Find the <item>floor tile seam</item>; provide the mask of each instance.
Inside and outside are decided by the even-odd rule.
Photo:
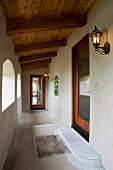
[[[72,143],[73,144],[74,143],[75,144],[75,143],[83,142],[87,148],[88,147],[91,151],[88,151],[88,152],[93,152],[97,154],[98,157],[100,157],[101,160],[101,158],[100,155],[98,153],[96,153],[96,151],[87,143],[83,140],[81,138],[79,138],[79,136],[77,136],[78,138],[80,139],[80,141],[75,141],[75,142],[74,141],[70,142],[70,145]],[[66,141],[66,135],[62,133],[63,136],[63,135]],[[76,135],[76,133],[74,135]],[[71,131],[71,128],[70,128]],[[59,131],[60,131],[60,130]],[[61,132],[60,132],[61,133]]]
[[[19,133],[18,134],[17,138],[18,138],[16,141],[16,142],[15,146],[16,144],[15,153],[16,156],[16,153],[19,143],[20,134],[23,122],[23,113],[20,119],[21,121],[19,124],[15,129],[13,136],[17,136],[15,134]],[[18,128],[18,132],[17,132],[16,128]],[[9,157],[10,155],[10,151],[9,152]],[[13,142],[12,140],[11,144],[12,146],[12,142]],[[13,145],[12,148],[14,145],[13,143]],[[10,148],[8,149],[10,150]]]
[[[48,110],[46,110],[47,114],[54,123],[58,123],[58,122],[52,115]]]
[[[23,117],[24,115],[23,112],[20,118],[20,121],[18,125],[15,129],[12,139],[12,141],[9,148],[8,154],[5,161],[4,165],[3,170],[7,170],[5,168],[6,165],[7,167],[7,162],[9,161],[10,157],[14,156],[12,157],[14,157],[13,162],[12,168],[13,167],[11,170],[14,170],[16,160],[16,156],[19,143],[19,141],[20,133],[23,122]],[[12,156],[12,154],[10,154],[11,150],[13,150],[13,146],[11,146],[13,141],[13,136],[14,138],[15,134],[19,133],[18,134],[17,138],[18,138],[16,141],[16,145],[15,143],[16,146],[15,151]],[[17,127],[18,129],[19,130],[16,129]]]
[[[83,164],[83,162],[80,162],[78,157],[77,155],[77,159],[75,158],[78,163],[84,166],[85,169],[86,167],[90,168],[88,167],[95,168],[95,170],[97,170],[98,167],[99,169],[98,170],[103,167],[101,166],[103,165],[97,166],[96,166],[89,164],[91,165]],[[89,159],[88,161],[90,161]],[[84,169],[83,168],[83,170],[84,170]]]
[[[86,151],[84,152],[78,152],[78,156],[85,159],[94,160],[101,160],[101,157],[97,155],[98,158],[91,158],[91,159],[83,157],[83,156],[79,154],[82,154],[91,152],[93,151]],[[95,152],[94,151],[94,153],[95,153]]]
[[[26,144],[31,144],[29,143],[33,142],[33,139],[29,141],[23,141],[19,142],[19,146],[18,144],[19,148],[21,144],[22,146]]]
[[[77,159],[75,158],[77,162],[81,164],[86,167],[91,167],[98,168],[102,168],[102,166],[96,166],[83,164],[84,163],[80,162],[78,157],[77,155]]]
[[[74,152],[74,151],[70,144],[64,139],[66,137],[62,137],[64,136],[60,133],[62,132],[60,132],[59,131],[60,135],[67,146],[70,151],[73,155],[78,162],[82,164],[82,163],[77,160],[80,158],[78,154],[79,153]],[[83,164],[83,165],[88,166],[88,165]],[[101,161],[101,159],[97,160],[100,161]],[[86,160],[91,161],[89,159]],[[92,165],[91,167],[93,167]],[[77,158],[78,159],[76,159],[76,158]],[[83,157],[83,159],[84,159],[84,158]],[[95,167],[95,166],[94,165],[94,167]],[[100,167],[101,167],[101,166],[100,165]]]
[[[24,145],[26,144],[21,143],[21,141],[20,143],[18,139],[18,143],[15,156],[14,165],[14,169],[11,170],[14,170],[15,169],[15,165],[17,164],[15,164],[18,158],[19,151],[22,146],[21,145],[23,144]],[[18,161],[21,162],[23,161]],[[21,130],[21,129],[20,128],[20,130]],[[30,143],[31,143],[31,142],[30,141]],[[23,146],[23,147],[24,147],[25,146]]]
[[[85,169],[86,170],[87,167],[88,169],[91,168],[92,169],[93,168],[93,170],[100,170],[101,168],[103,168],[102,166],[98,166],[96,167],[96,166],[86,165],[81,162],[79,162],[77,159],[74,160],[77,163],[77,165],[79,165],[79,166],[83,166],[82,169],[81,168],[79,170],[84,170]],[[78,167],[76,165],[73,166]],[[102,169],[102,170],[105,170],[105,169]],[[72,159],[73,162],[73,159]],[[71,153],[72,154],[72,153]],[[74,155],[73,156],[74,156]],[[67,156],[66,156],[67,157]],[[74,158],[75,158],[75,157]],[[68,159],[68,158],[67,158]],[[70,161],[70,160],[69,161]],[[97,168],[98,168],[98,169]]]
[[[74,144],[79,143],[79,141],[75,142],[74,141],[70,143],[68,143],[68,142],[65,137],[65,135],[64,137],[61,133],[62,138],[64,139],[68,146],[72,151],[74,154],[75,152],[77,156],[83,158],[83,159],[92,160],[101,160],[101,158],[97,159],[93,159],[95,158],[91,159],[85,158],[80,155],[81,154],[88,152],[92,152],[92,150],[95,154],[95,150],[94,152],[92,149],[91,147],[91,151],[87,151],[83,152],[82,151],[80,152],[76,152],[72,149],[75,148],[70,144],[72,144],[76,145]]]
[[[101,159],[95,159],[91,158],[90,160],[90,158],[86,158],[81,156],[78,154],[77,155],[78,157],[84,159],[84,160],[93,161],[101,161]]]
[[[21,128],[22,130],[25,129],[23,130],[28,129],[32,129],[32,124],[31,127],[23,127]]]
[[[59,123],[55,123],[57,124],[45,124],[37,125],[33,125],[32,128],[39,127],[49,127],[54,126],[52,127],[62,125]]]

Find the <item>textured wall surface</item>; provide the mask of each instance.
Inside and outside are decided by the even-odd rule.
[[[18,123],[18,119],[19,119],[22,113],[21,104],[21,97],[17,99],[17,76],[19,72],[21,74],[20,64],[19,66],[18,62],[18,58],[15,54],[14,52],[14,48],[13,43],[11,37],[6,35],[6,23],[4,15],[1,8],[0,6],[0,170],[2,170],[4,164],[8,151],[12,138],[15,128],[16,127]],[[14,68],[15,76],[15,101],[6,109],[2,112],[2,67],[5,60],[6,60],[9,59],[12,63]]]
[[[71,35],[68,39],[68,42],[66,47],[60,49],[57,57],[52,59],[52,63],[49,65],[50,79],[46,81],[48,89],[46,88],[48,94],[46,104],[48,111],[54,116],[57,121],[69,124],[70,126],[72,123],[72,47],[82,38],[88,33],[92,32],[96,23],[98,29],[104,32],[103,36],[101,39],[101,44],[103,45],[105,41],[110,41],[111,49],[109,55],[103,56],[94,50],[94,48],[90,38],[90,52],[89,50],[90,58],[90,67],[91,87],[90,110],[90,144],[101,156],[103,165],[106,170],[113,170],[113,160],[112,162],[113,154],[113,97],[112,93],[113,89],[113,29],[113,0],[97,0],[96,4],[88,14],[87,25],[82,28],[77,28]],[[10,105],[3,113],[2,110],[2,67],[3,63],[6,59],[10,59],[13,65],[15,73],[15,80],[17,80],[17,75],[21,72],[20,67],[18,63],[18,57],[15,55],[13,43],[11,37],[6,35],[6,24],[4,16],[0,7],[0,140],[0,170],[2,170],[3,165],[8,151],[14,130],[18,122],[18,120],[21,114],[21,96],[17,101],[16,92],[15,88],[15,102]],[[24,72],[22,78],[23,96],[23,111],[28,111],[30,107],[30,74],[42,74],[47,70],[43,69],[39,69],[37,70]],[[51,84],[51,78],[54,74],[59,76],[59,97],[55,97],[51,92],[52,91]]]
[[[106,170],[113,170],[113,160],[112,162],[113,154],[113,93],[112,95],[113,87],[113,8],[112,10],[113,4],[112,0],[106,1],[108,0],[97,0],[96,4],[94,5],[92,9],[88,14],[87,21],[87,25],[82,28],[78,28],[72,33],[68,39],[68,42],[66,47],[59,50],[57,58],[52,59],[52,63],[49,66],[50,76],[57,74],[59,77],[59,98],[56,99],[55,97],[51,95],[51,80],[49,80],[48,87],[48,109],[51,114],[59,121],[71,125],[72,123],[72,47],[81,39],[88,33],[93,31],[95,25],[97,25],[98,29],[104,33],[101,39],[101,45],[103,46],[106,41],[110,42],[111,47],[110,54],[102,56],[100,53],[95,51],[90,38],[89,46],[90,46],[89,52],[90,56],[90,67],[91,87],[90,110],[90,145],[101,155],[102,159],[102,163]]]
[[[56,120],[60,122],[67,123],[70,125],[71,125],[71,118],[72,110],[71,112],[72,106],[72,97],[71,93],[72,88],[71,83],[72,76],[71,69],[71,48],[66,47],[59,50],[58,55],[56,58],[52,59],[52,62],[49,67],[50,77],[48,84],[48,109],[50,113],[54,116]],[[56,75],[58,75],[59,79],[59,97],[55,97],[52,93],[51,83],[51,78]]]

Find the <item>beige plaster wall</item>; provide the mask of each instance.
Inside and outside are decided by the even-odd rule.
[[[15,54],[14,52],[14,48],[13,43],[11,37],[6,35],[6,23],[4,15],[0,5],[0,170],[2,170],[4,164],[8,151],[12,138],[16,125],[17,127],[18,121],[18,116],[19,118],[22,113],[21,104],[21,96],[18,100],[16,96],[17,92],[17,76],[19,72],[21,74],[20,64],[19,66],[18,62],[18,58]],[[4,62],[7,58],[8,59],[12,62],[14,68],[15,76],[15,100],[7,109],[2,112],[2,66]],[[19,105],[16,104],[19,103]],[[17,111],[18,109],[18,113]]]
[[[52,63],[50,64],[49,69],[50,76],[48,84],[48,109],[49,111],[54,117],[58,122],[69,123],[67,124],[71,125],[71,112],[72,106],[71,108],[72,103],[71,90],[72,90],[71,85],[71,78],[72,80],[71,71],[71,57],[69,57],[71,53],[71,49],[70,49],[67,47],[65,47],[58,51],[58,55],[56,58],[52,59]],[[51,82],[52,84],[51,79],[54,75],[58,75],[59,79],[59,97],[55,97],[52,93]]]
[[[66,47],[60,49],[56,58],[52,59],[52,63],[49,66],[49,70],[51,78],[53,74],[58,75],[60,80],[59,83],[59,98],[56,99],[55,97],[51,95],[51,81],[49,78],[48,87],[48,109],[51,114],[59,121],[71,125],[72,123],[72,47],[82,38],[88,33],[92,32],[96,24],[99,29],[104,32],[103,36],[101,40],[102,47],[105,41],[109,41],[111,47],[110,54],[103,56],[98,52],[95,51],[90,38],[89,48],[90,56],[90,64],[91,86],[91,93],[90,116],[91,114],[90,123],[90,145],[101,155],[102,159],[102,163],[106,170],[113,170],[113,160],[112,162],[113,156],[113,93],[112,95],[113,87],[113,29],[113,0],[98,0],[92,9],[88,14],[87,21],[87,25],[82,28],[78,28],[72,33],[68,39],[68,42]]]
[[[48,72],[48,68],[44,67],[46,68],[41,68],[33,70],[28,71],[24,71],[22,75],[22,106],[23,112],[31,111],[30,110],[30,75],[34,75],[32,74],[37,75],[42,75],[46,72]],[[45,88],[46,92],[45,90],[45,99],[46,100],[47,94],[46,96],[47,92],[46,93],[47,89],[48,88]],[[47,83],[47,78],[46,80],[45,87]],[[45,101],[45,105],[47,102]]]

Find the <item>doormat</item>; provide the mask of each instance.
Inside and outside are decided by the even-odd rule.
[[[37,153],[39,158],[48,157],[49,157],[55,154],[59,154],[68,153],[70,152],[66,145],[65,144],[59,136],[51,135],[47,136],[42,136],[36,137],[36,141]]]

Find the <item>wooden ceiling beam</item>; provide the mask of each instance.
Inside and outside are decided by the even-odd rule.
[[[45,60],[41,60],[32,62],[26,63],[21,64],[21,68],[29,67],[38,65],[42,64],[46,64],[51,62],[51,59],[47,59]]]
[[[15,46],[15,53],[18,54],[22,54],[26,52],[35,51],[47,49],[56,48],[62,47],[67,45],[67,40],[56,40],[52,41],[40,43],[32,44],[25,45]]]
[[[47,64],[40,64],[32,66],[22,68],[22,71],[27,71],[40,68],[47,67]]]
[[[53,51],[53,52],[42,53],[40,54],[32,55],[23,57],[19,57],[19,63],[24,63],[38,60],[42,60],[53,57],[57,56],[57,51]]]
[[[36,18],[28,19],[14,20],[8,20],[7,23],[7,33],[8,35],[17,34],[26,33],[42,31],[53,30],[65,29],[70,28],[75,28],[84,26],[87,22],[87,16],[85,15],[75,15],[73,16],[56,17],[52,18]]]

